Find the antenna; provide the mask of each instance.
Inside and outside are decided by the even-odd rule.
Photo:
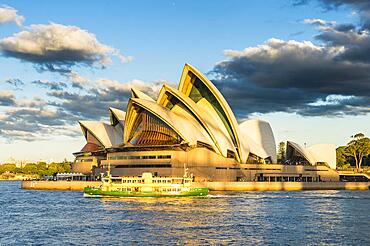
[[[111,169],[110,163],[108,163],[108,167],[107,174],[109,178],[111,175],[111,171],[110,173]]]
[[[184,177],[188,177],[188,168],[186,167],[186,163],[182,163],[184,164]]]

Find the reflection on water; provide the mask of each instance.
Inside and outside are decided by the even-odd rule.
[[[19,189],[20,182],[0,182],[0,202],[1,208],[0,231],[0,245],[49,244],[69,244],[73,245],[96,244],[122,245],[129,244],[246,244],[277,245],[318,245],[322,244],[339,245],[370,245],[369,231],[370,227],[370,191],[304,191],[213,193],[206,197],[186,198],[134,198],[92,199],[84,198],[80,192],[60,191],[35,191]]]

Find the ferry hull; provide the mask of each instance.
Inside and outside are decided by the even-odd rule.
[[[207,196],[209,191],[208,188],[193,188],[189,191],[171,192],[134,192],[112,191],[104,191],[100,189],[92,188],[85,188],[84,191],[84,196],[87,197],[93,198],[112,197],[176,197],[197,196]]]

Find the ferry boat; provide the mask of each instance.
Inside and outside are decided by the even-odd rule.
[[[120,177],[112,177],[109,171],[107,172],[107,176],[102,178],[102,185],[98,188],[88,187],[84,188],[84,196],[87,197],[172,197],[195,196],[206,196],[209,191],[207,187],[194,187],[192,175],[188,175],[187,168],[183,177],[162,177],[154,176],[149,172],[144,172],[142,176]]]

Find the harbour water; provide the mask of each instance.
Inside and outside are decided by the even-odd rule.
[[[128,245],[162,244],[171,245],[175,244],[202,245],[212,244],[255,245],[370,245],[370,190],[364,191],[283,191],[273,192],[215,193],[203,198],[160,198],[92,199],[84,198],[81,192],[22,190],[19,182],[11,182],[1,181],[0,186],[0,204],[1,208],[0,229],[0,245]]]

